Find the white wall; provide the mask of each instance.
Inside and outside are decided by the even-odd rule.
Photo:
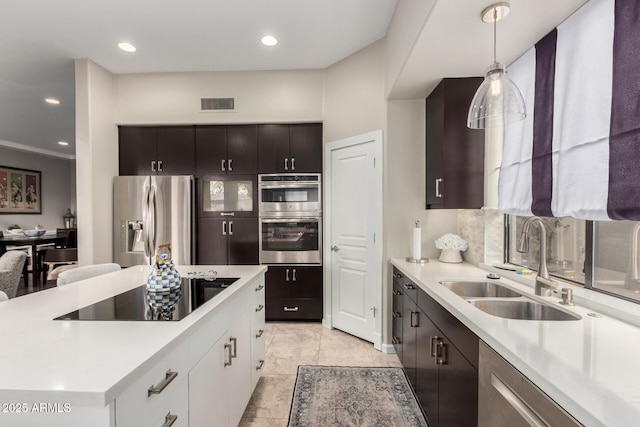
[[[302,70],[294,71],[205,72],[181,73],[128,74],[114,76],[114,119],[117,124],[181,124],[306,122],[322,120],[322,112],[324,81],[324,70]],[[200,98],[235,97],[236,112],[200,112]]]
[[[113,177],[118,174],[117,128],[113,116],[113,77],[111,73],[88,59],[78,59],[75,64],[76,86],[76,139],[77,209],[79,264],[88,264],[112,261],[112,217]]]
[[[52,230],[63,226],[63,216],[67,208],[75,209],[75,192],[71,193],[70,183],[74,177],[70,168],[74,162],[70,160],[37,154],[8,148],[0,147],[0,165],[8,167],[36,170],[41,172],[42,203],[42,214],[16,215],[17,214],[0,215],[0,230],[5,230],[9,224],[18,224],[24,229],[33,229],[37,223],[46,229]]]
[[[385,46],[384,39],[367,47],[330,67],[326,71],[324,106],[324,123],[323,130],[325,143],[381,129],[386,130],[386,104],[384,90]]]

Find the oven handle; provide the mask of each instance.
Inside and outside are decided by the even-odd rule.
[[[320,189],[320,183],[316,182],[315,183],[303,184],[295,184],[291,183],[287,184],[282,184],[262,183],[258,184],[260,189],[316,189]]]
[[[321,222],[321,217],[289,217],[287,218],[273,218],[275,219],[267,218],[262,218],[259,220],[263,223],[289,223],[312,222]]]

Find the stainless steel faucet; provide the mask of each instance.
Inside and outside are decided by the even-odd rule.
[[[542,220],[537,215],[529,218],[524,222],[517,248],[518,252],[525,253],[529,251],[529,230],[531,225],[534,224],[538,225],[539,232],[539,266],[537,275],[535,281],[535,294],[541,296],[551,296],[553,291],[558,290],[558,285],[552,281],[549,277],[546,261],[546,229]]]
[[[636,223],[632,230],[631,237],[630,257],[629,262],[627,273],[625,280],[624,286],[625,288],[636,289],[640,288],[640,281],[638,267],[638,245],[640,230],[640,223]]]

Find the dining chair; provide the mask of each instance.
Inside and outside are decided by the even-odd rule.
[[[15,298],[20,279],[27,256],[26,252],[15,250],[4,252],[4,254],[0,257],[0,291],[4,292],[9,298]]]
[[[61,272],[57,278],[57,286],[61,286],[112,272],[120,270],[121,266],[115,263],[102,263],[104,264],[99,264],[84,266]]]
[[[72,264],[77,264],[78,258],[77,248],[49,248],[44,251],[44,255],[42,255],[41,272],[42,270],[42,282],[46,283],[49,272],[54,270],[58,266]]]
[[[53,248],[62,249],[73,248],[77,248],[77,229],[56,228],[56,236],[59,240],[54,244],[56,245],[51,244],[39,245],[38,248],[35,259],[38,266],[38,271],[42,272],[42,282],[46,284],[47,268],[45,265],[45,259],[44,259],[46,251]]]

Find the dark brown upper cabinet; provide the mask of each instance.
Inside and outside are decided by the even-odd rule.
[[[196,148],[196,171],[197,175],[208,174],[256,174],[258,170],[258,134],[256,125],[231,125],[229,126],[196,126],[195,144]]]
[[[193,174],[195,163],[195,133],[194,126],[161,126],[157,127],[145,126],[119,126],[119,172],[120,176],[129,175],[188,175]]]
[[[470,129],[466,126],[468,109],[476,91],[483,79],[479,77],[443,79],[426,99],[426,209],[476,209],[483,207],[484,195],[484,130]]]
[[[322,173],[322,124],[318,123],[311,124],[279,125],[258,125],[259,157],[259,173]]]

